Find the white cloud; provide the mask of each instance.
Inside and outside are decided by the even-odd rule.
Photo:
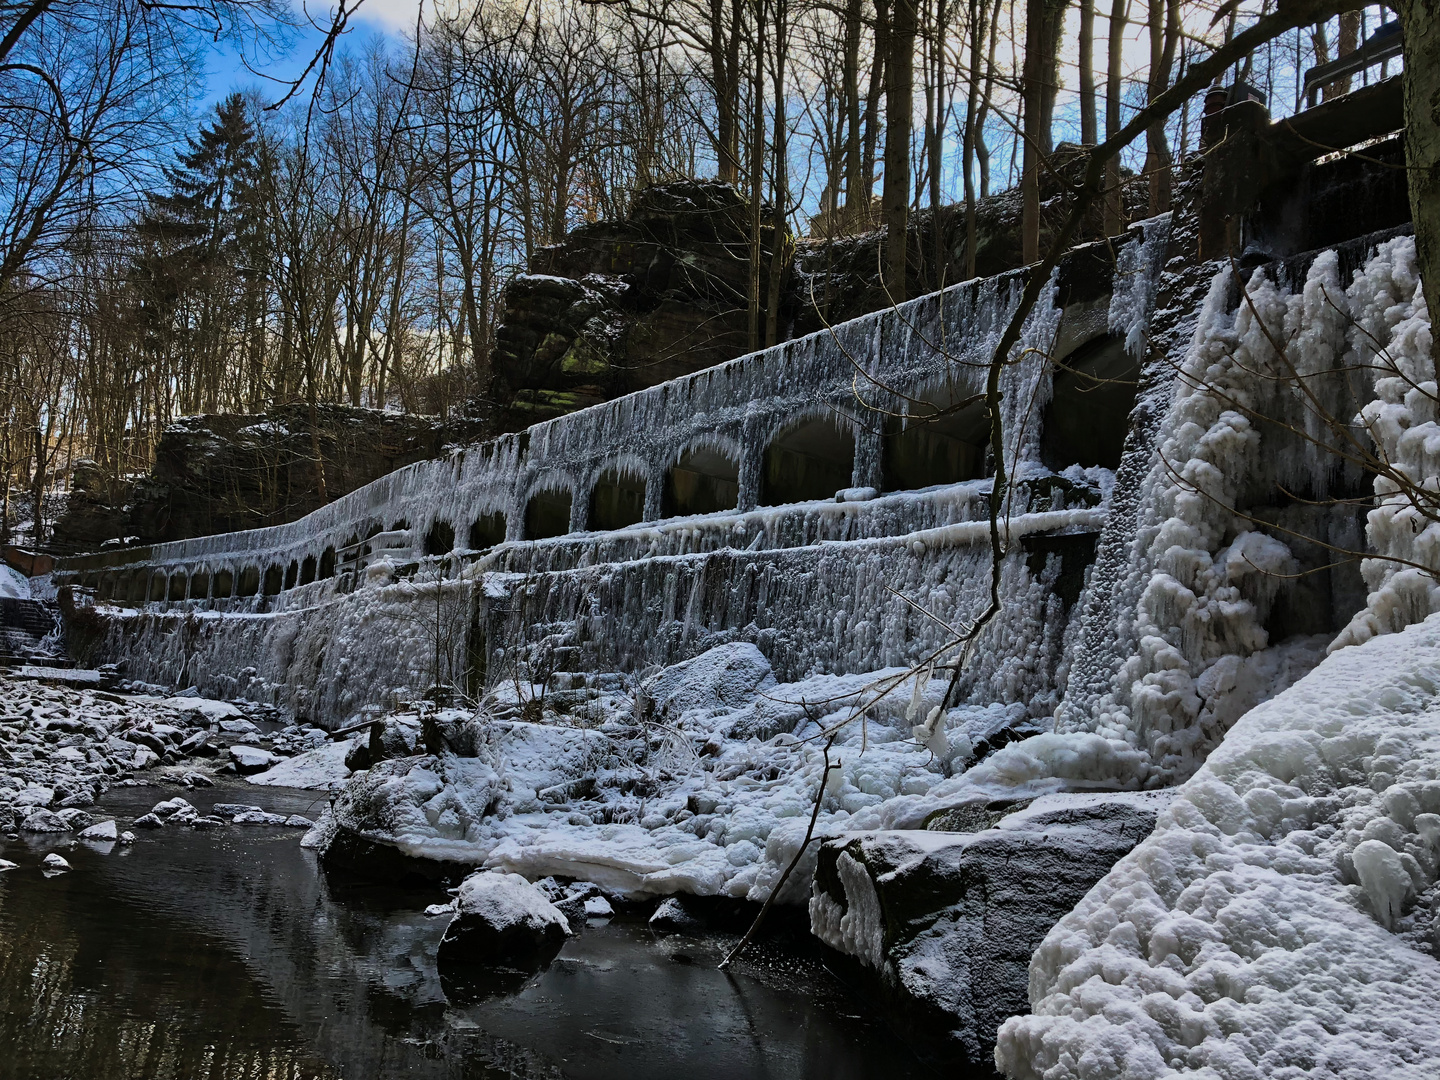
[[[369,24],[374,27],[390,33],[414,32],[421,0],[363,0],[355,14],[355,21]],[[433,8],[433,3],[426,0],[427,15]]]

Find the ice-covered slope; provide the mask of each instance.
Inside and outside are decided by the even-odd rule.
[[[1440,981],[1436,950],[1437,857],[1440,845],[1440,615],[1398,633],[1339,651],[1285,693],[1243,717],[1162,817],[1155,833],[1132,852],[1049,934],[1030,964],[1032,1016],[1014,1017],[1002,1026],[995,1061],[1012,1078],[1145,1080],[1167,1076],[1432,1078],[1440,1074],[1440,1029],[1434,1021]]]

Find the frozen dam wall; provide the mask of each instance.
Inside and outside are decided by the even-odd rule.
[[[986,603],[989,573],[987,424],[980,395],[986,361],[1024,282],[1020,273],[978,281],[396,473],[289,525],[67,561],[62,569],[96,604],[71,622],[72,640],[138,678],[273,701],[333,726],[394,695],[444,683],[475,693],[504,680],[546,681],[553,672],[641,672],[737,639],[758,644],[782,681],[928,664]],[[1106,783],[1157,785],[1185,778],[1240,713],[1308,669],[1366,599],[1355,561],[1330,556],[1363,548],[1363,474],[1331,451],[1287,365],[1299,367],[1333,416],[1349,416],[1374,397],[1373,379],[1359,386],[1345,280],[1374,253],[1376,237],[1239,274],[1224,263],[1170,258],[1194,240],[1166,217],[1140,224],[1114,248],[1077,248],[1052,278],[1004,375],[1004,410],[1015,484],[1005,523],[1004,601],[959,680],[961,702],[1015,704],[1073,734],[1100,733],[1116,747]],[[1277,362],[1271,338],[1292,342]]]
[[[62,572],[95,606],[71,622],[72,640],[98,660],[122,661],[133,677],[273,700],[322,723],[338,724],[394,689],[448,681],[476,689],[518,670],[631,670],[675,661],[727,640],[755,640],[784,679],[923,662],[950,637],[949,623],[976,608],[988,588],[988,424],[981,396],[986,364],[1025,283],[1022,271],[963,284],[883,312],[392,474],[290,525],[67,560]],[[966,683],[971,699],[1023,703],[1039,716],[1054,711],[1065,635],[1106,517],[1169,226],[1164,217],[1137,227],[1114,244],[1075,249],[1051,278],[1004,376],[1005,422],[1015,488],[1007,514],[1006,605]]]

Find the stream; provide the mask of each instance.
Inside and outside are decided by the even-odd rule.
[[[205,1080],[414,1077],[477,1078],[799,1078],[903,1080],[932,1074],[828,972],[815,951],[766,941],[727,975],[715,966],[734,937],[658,937],[636,916],[592,924],[568,942],[555,961],[506,995],[476,997],[439,978],[434,955],[449,916],[426,917],[424,906],[447,899],[439,887],[415,890],[339,881],[322,872],[295,829],[231,826],[205,832],[177,826],[138,834],[134,846],[97,845],[33,834],[0,846],[0,856],[21,865],[0,875],[0,1077]],[[245,802],[277,813],[318,815],[324,795],[233,783],[184,795],[204,813],[216,802]],[[175,789],[144,787],[112,790],[92,812],[97,822],[113,815],[123,828]],[[46,877],[39,863],[53,849],[64,855],[73,871]]]

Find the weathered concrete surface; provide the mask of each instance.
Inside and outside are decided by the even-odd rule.
[[[1150,832],[1171,793],[1050,794],[1001,819],[995,827],[972,833],[902,831],[853,834],[822,847],[810,905],[812,933],[851,960],[856,974],[880,987],[880,996],[893,1022],[924,1056],[981,1069],[991,1069],[996,1030],[1007,1017],[1028,1011],[1028,966],[1032,953],[1046,934],[1114,864]]]

